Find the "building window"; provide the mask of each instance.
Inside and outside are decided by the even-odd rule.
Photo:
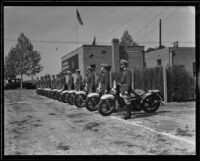
[[[89,57],[92,58],[94,55],[91,53],[89,53]]]
[[[157,65],[161,65],[162,63],[161,59],[157,59]]]
[[[196,74],[196,62],[193,62],[193,75],[195,78]]]

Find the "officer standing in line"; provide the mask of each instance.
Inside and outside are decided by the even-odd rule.
[[[69,75],[68,82],[68,89],[70,90],[74,90],[74,77],[72,76],[72,72],[70,71],[68,71],[68,77]]]
[[[47,75],[47,79],[48,87],[46,88],[51,88],[51,78],[49,74]]]
[[[62,72],[60,73],[61,77],[60,80],[61,78],[61,89],[65,90],[66,79],[64,73]]]
[[[40,82],[39,77],[36,77],[36,89],[40,88]]]
[[[89,93],[94,92],[96,91],[95,80],[95,67],[91,67],[91,66],[87,69],[89,70],[88,73],[88,82],[89,88],[88,86],[89,90]]]
[[[45,74],[44,79],[44,88],[47,88],[47,79]]]
[[[126,104],[126,112],[124,117],[125,121],[126,119],[130,119],[131,117],[131,109],[132,111],[131,104],[131,100],[130,93],[132,89],[131,84],[132,86],[132,75],[131,71],[128,67],[128,61],[123,59],[120,62],[120,68],[122,69],[121,86],[120,93],[121,93]]]
[[[102,92],[104,93],[102,94],[107,93],[110,91],[110,79],[108,65],[104,64],[101,64],[100,69],[101,67],[101,72],[100,81],[99,79],[101,86],[100,91]]]
[[[82,81],[82,77],[80,73],[80,71],[78,68],[76,71],[77,76],[75,84],[77,84],[75,86],[77,91],[84,89],[83,88]]]
[[[59,89],[59,74],[56,74],[56,79],[55,83],[56,85],[55,86],[58,91]]]
[[[51,78],[51,88],[52,90],[55,89],[55,75],[52,75]]]
[[[40,79],[40,88],[44,89],[43,88],[43,84],[44,84],[43,80],[43,76],[41,76]]]
[[[89,89],[88,82],[89,78],[88,80],[89,67],[87,67],[86,70],[85,75],[83,79],[83,83],[82,84],[86,92],[87,91],[88,93]]]

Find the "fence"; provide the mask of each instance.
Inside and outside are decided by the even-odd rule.
[[[194,100],[196,99],[196,95],[195,90],[196,92],[196,85],[195,87],[196,82],[195,78],[190,75],[184,68],[184,67],[175,66],[173,67],[164,67],[144,68],[136,68],[132,69],[133,80],[132,85],[133,89],[142,89],[146,91],[146,92],[150,89],[157,89],[161,91],[161,95],[163,99],[165,102],[170,101],[168,102],[175,101],[189,101]],[[120,81],[121,73],[119,72],[115,72],[111,74],[111,83],[113,80]]]

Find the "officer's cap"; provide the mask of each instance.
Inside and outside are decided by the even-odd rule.
[[[76,72],[80,72],[80,69],[76,69]]]
[[[101,64],[100,67],[108,67],[108,65],[106,64]]]
[[[67,71],[68,75],[69,74],[73,73],[71,71]]]
[[[120,62],[120,64],[128,64],[128,61],[124,59],[121,59]]]
[[[92,70],[91,66],[87,66],[89,67],[86,67],[86,70]]]

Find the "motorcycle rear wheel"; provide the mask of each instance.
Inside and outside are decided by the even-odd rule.
[[[143,105],[144,106],[143,110],[147,113],[153,113],[157,111],[160,105],[160,98],[159,97],[155,95],[150,95],[152,96],[147,97],[144,102]]]

